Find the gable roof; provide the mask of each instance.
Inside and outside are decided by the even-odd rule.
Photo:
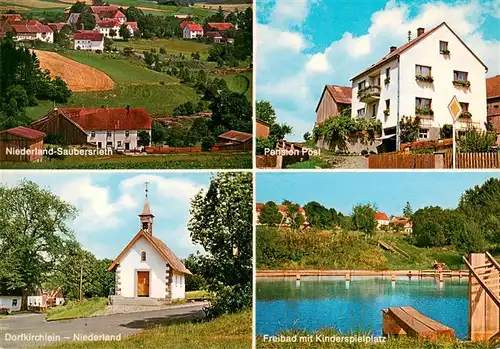
[[[137,31],[139,30],[138,25],[138,23],[136,22],[124,22],[124,25],[129,26],[133,31]]]
[[[347,104],[352,104],[352,87],[336,85],[325,85],[325,86],[320,99],[317,105],[315,112],[318,110],[322,100],[326,91],[328,91],[329,95],[338,103]]]
[[[179,25],[180,25],[181,29],[183,29],[189,24],[196,24],[196,22],[192,21],[181,21]]]
[[[120,27],[121,25],[121,24],[118,19],[108,19],[106,20],[102,20],[96,21],[96,26],[98,26],[102,28],[109,28]]]
[[[186,274],[192,274],[185,266],[177,256],[159,239],[150,234],[145,232],[144,230],[140,230],[129,243],[122,251],[119,255],[108,268],[109,271],[113,270],[120,262],[126,254],[140,238],[143,238],[151,244],[155,249],[168,263],[173,269],[179,272]]]
[[[218,31],[225,31],[230,29],[234,29],[236,27],[231,23],[224,23],[210,22],[206,25],[210,28],[212,28]]]
[[[184,27],[186,27],[191,31],[203,31],[203,29],[200,24],[194,23],[189,23]]]
[[[208,31],[204,33],[206,37],[218,38],[222,38],[222,35],[217,31]]]
[[[382,212],[377,212],[375,215],[375,220],[380,221],[389,221],[389,218],[386,213]]]
[[[62,113],[79,125],[86,131],[93,130],[151,130],[152,118],[148,111],[144,108],[130,108],[108,107],[102,108],[61,108],[57,110]]]
[[[66,22],[60,22],[56,23],[48,23],[48,25],[54,32],[58,32],[64,27],[68,25]]]
[[[73,39],[80,40],[100,41],[103,41],[105,35],[97,31],[82,31],[73,34]]]
[[[500,75],[495,75],[497,76],[491,77],[486,79],[486,90],[487,98],[495,98],[500,97]]]
[[[19,126],[17,127],[1,131],[0,133],[7,133],[20,137],[33,140],[43,138],[46,134],[43,132],[29,128],[23,126]]]
[[[412,40],[397,48],[380,59],[380,60],[352,78],[351,81],[365,74],[398,57],[407,50],[414,46],[418,43],[443,26],[446,26],[455,36],[467,49],[487,70],[488,68],[451,28],[447,24],[446,22],[442,22],[442,23],[418,36]]]
[[[231,130],[219,135],[219,138],[225,139],[238,142],[243,143],[253,138],[252,134],[247,133],[233,130]]]
[[[47,25],[42,24],[37,20],[18,20],[10,22],[10,26],[14,32],[19,33],[49,33],[53,32],[51,28]]]

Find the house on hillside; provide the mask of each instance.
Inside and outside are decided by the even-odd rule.
[[[115,272],[115,295],[111,297],[113,303],[125,298],[132,298],[141,297],[168,301],[185,299],[185,277],[192,274],[167,245],[153,234],[153,225],[154,216],[151,211],[146,192],[146,199],[142,211],[139,215],[139,231],[132,239],[107,269]]]
[[[54,39],[53,30],[47,25],[42,24],[37,20],[18,20],[16,16],[14,20],[8,19],[1,24],[2,38],[8,32],[12,32],[14,40],[19,41],[40,41],[49,43],[53,43]]]
[[[224,23],[210,22],[208,23],[207,23],[204,29],[206,32],[215,31],[221,33],[221,34],[229,30],[235,30],[236,28],[234,24],[230,23]]]
[[[441,127],[445,124],[451,124],[452,120],[447,106],[454,95],[458,98],[464,111],[456,125],[459,130],[465,130],[471,128],[483,129],[486,118],[486,101],[485,74],[488,68],[480,59],[444,21],[427,32],[424,28],[418,28],[416,37],[399,47],[392,46],[384,57],[352,78],[352,116],[381,120],[384,135],[380,138],[387,142],[393,142],[394,148],[398,123],[404,116],[421,117],[419,140],[434,140],[439,138]]]
[[[105,19],[107,20],[102,20],[96,21],[95,30],[102,34],[106,37],[112,39],[122,39],[121,35],[120,34],[120,28],[122,24],[118,19]]]
[[[210,39],[215,43],[219,43],[223,42],[223,36],[217,31],[209,31],[204,34],[205,37]]]
[[[497,135],[497,145],[500,145],[500,74],[495,76],[487,79],[486,82],[487,104],[487,114],[488,122],[492,124],[495,128]]]
[[[74,46],[75,50],[104,51],[104,34],[100,33],[97,31],[81,31],[73,34]]]
[[[248,133],[232,130],[224,133],[218,136],[219,142],[214,146],[221,148],[230,148],[234,150],[251,150],[253,143],[253,135]]]
[[[183,31],[183,38],[186,39],[195,39],[199,37],[203,37],[203,29],[200,24],[194,23],[188,23],[184,26]]]
[[[129,31],[131,35],[131,36],[135,36],[139,33],[139,29],[138,24],[137,22],[124,22],[126,23],[122,23],[126,26]]]
[[[390,220],[386,213],[382,212],[376,212],[375,217],[376,222],[377,220],[377,227],[379,228],[383,226],[388,226],[390,222]]]
[[[118,20],[120,24],[124,24],[127,20],[126,16],[121,12],[117,6],[114,6],[110,5],[108,6],[90,6],[91,12],[96,15],[98,16],[101,21],[110,20]]]
[[[43,158],[43,151],[44,147],[43,138],[45,137],[45,133],[40,131],[22,126],[17,127],[1,131],[0,132],[0,161],[25,162],[41,162]]]
[[[391,218],[391,223],[400,228],[405,232],[408,233],[412,233],[412,223],[411,223],[409,218],[405,217],[397,216],[395,216]]]
[[[145,108],[131,108],[127,106],[126,108],[112,107],[90,108],[56,108],[47,115],[31,124],[33,128],[44,132],[62,135],[65,140],[70,144],[75,145],[94,145],[98,148],[108,148],[123,151],[133,151],[141,149],[139,145],[139,132],[144,131],[151,135],[152,118]]]

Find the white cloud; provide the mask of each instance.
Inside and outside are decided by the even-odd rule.
[[[314,73],[321,72],[326,72],[330,70],[331,69],[328,61],[325,54],[321,53],[317,53],[317,54],[312,55],[306,64],[305,69],[308,72]]]
[[[262,52],[290,50],[290,51],[299,52],[306,48],[307,43],[304,37],[299,33],[286,30],[282,30],[274,28],[268,25],[259,24],[256,26],[257,38],[257,51],[261,54]]]
[[[368,30],[364,33],[356,35],[350,32],[346,32],[322,51],[310,53],[311,49],[314,45],[313,40],[304,36],[297,27],[291,28],[288,23],[271,22],[265,26],[260,25],[257,38],[258,42],[264,41],[265,45],[257,47],[257,94],[259,99],[270,100],[276,108],[282,112],[278,113],[278,121],[288,121],[297,120],[297,124],[292,126],[300,132],[289,139],[300,140],[307,122],[309,131],[313,128],[315,117],[314,110],[325,84],[351,85],[350,79],[357,73],[363,70],[388,53],[390,46],[400,46],[406,42],[409,30],[414,38],[418,27],[423,27],[428,30],[445,21],[483,61],[489,68],[489,76],[500,73],[500,40],[484,40],[482,24],[486,15],[498,15],[499,5],[485,5],[476,1],[451,3],[437,2],[411,6],[390,0],[383,9],[372,14]],[[274,35],[265,34],[284,32],[291,33],[296,38],[295,45],[286,45]],[[288,14],[288,17],[304,22],[299,15]],[[288,11],[296,11],[305,4],[301,2]],[[306,17],[310,7],[310,2],[304,12]]]
[[[271,16],[272,22],[276,25],[300,25],[308,15],[311,5],[318,2],[314,0],[276,0],[275,6]]]

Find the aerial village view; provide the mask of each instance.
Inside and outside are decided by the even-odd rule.
[[[500,299],[499,294],[500,267],[498,250],[500,199],[500,175],[496,173],[448,173],[440,172],[412,173],[408,172],[342,173],[260,173],[256,176],[256,310],[255,327],[258,348],[457,348],[496,348],[498,344]]]
[[[200,349],[204,348],[239,349],[252,347],[252,221],[253,203],[252,174],[247,172],[195,173],[80,171],[5,171],[0,180],[0,292],[0,347],[5,349],[16,348],[77,349],[140,348]]]
[[[0,115],[0,167],[5,168],[58,169],[117,169],[173,169],[252,168],[252,30],[253,14],[250,0],[212,3],[182,0],[164,1],[97,0],[87,1],[49,0],[0,2],[1,88]]]
[[[437,169],[500,168],[500,37],[497,2],[485,0],[471,1],[398,1],[372,0],[363,2],[360,10],[359,2],[307,1],[286,7],[280,1],[273,5],[266,1],[256,1],[258,48],[256,55],[256,137],[257,167],[275,169],[317,169],[332,168],[355,169]],[[280,44],[274,44],[273,37],[280,37]]]

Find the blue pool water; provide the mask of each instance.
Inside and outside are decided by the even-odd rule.
[[[382,310],[390,306],[410,306],[422,313],[454,329],[457,337],[463,339],[468,336],[468,317],[467,280],[445,281],[441,288],[435,279],[401,279],[393,284],[390,279],[358,277],[347,284],[344,279],[322,277],[321,281],[316,278],[304,278],[297,284],[294,278],[284,279],[266,279],[257,281],[256,320],[256,330],[258,335],[272,335],[288,329],[305,329],[311,331],[327,328],[332,328],[342,333],[371,331],[375,335],[382,335]]]

